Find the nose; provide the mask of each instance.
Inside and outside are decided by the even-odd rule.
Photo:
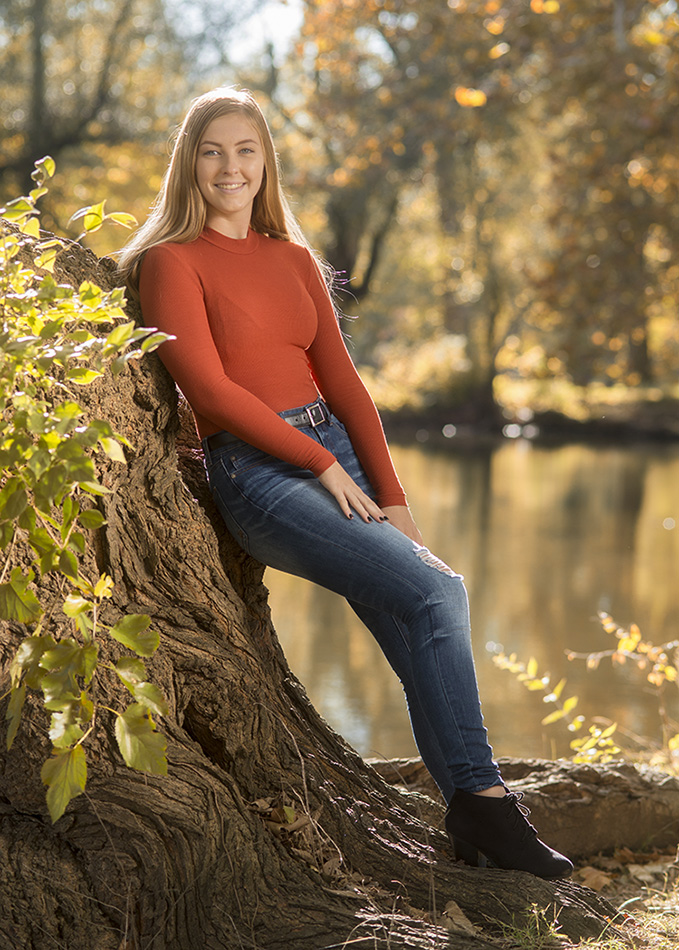
[[[225,154],[223,162],[223,170],[226,174],[233,175],[239,173],[239,166],[237,154]]]

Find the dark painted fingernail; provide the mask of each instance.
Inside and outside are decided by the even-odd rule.
[[[349,519],[353,519],[353,517],[354,517],[352,513],[349,513],[348,516]]]
[[[380,520],[384,522],[385,521],[389,521],[389,518],[386,516],[381,516]]]
[[[367,517],[367,521],[370,522],[374,520],[371,516],[368,515]]]

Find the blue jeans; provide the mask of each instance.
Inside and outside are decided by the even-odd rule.
[[[457,787],[471,793],[502,783],[483,724],[471,646],[468,600],[462,577],[388,523],[365,522],[358,517],[348,520],[332,497],[312,473],[278,459],[234,437],[229,443],[212,451],[203,439],[211,492],[229,530],[245,550],[262,563],[312,581],[343,596],[372,633],[404,688],[414,735],[421,757],[448,802]],[[342,423],[332,415],[328,421],[301,429],[326,447],[368,495],[375,496]],[[283,417],[302,411],[297,408],[281,413]]]

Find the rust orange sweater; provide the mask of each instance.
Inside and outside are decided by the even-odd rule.
[[[290,426],[276,413],[316,401],[319,392],[345,426],[381,505],[405,505],[405,496],[394,469],[377,411],[347,352],[324,281],[308,250],[300,245],[269,238],[250,230],[246,239],[238,241],[206,228],[199,238],[187,244],[168,243],[151,248],[146,254],[141,268],[140,295],[145,322],[177,337],[159,347],[161,358],[192,407],[201,438],[223,429],[272,455],[320,475],[335,461],[333,455],[303,432]]]

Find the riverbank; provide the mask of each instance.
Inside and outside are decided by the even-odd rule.
[[[679,442],[679,399],[665,397],[657,399],[634,400],[612,399],[607,401],[600,399],[589,400],[587,405],[578,404],[574,413],[548,408],[530,408],[524,405],[495,406],[481,413],[476,405],[469,404],[443,410],[436,407],[416,411],[404,409],[394,413],[382,411],[385,428],[390,439],[401,444],[417,442],[443,445],[452,441],[494,442],[504,438],[523,438],[542,443],[562,444],[570,442],[596,443]]]

